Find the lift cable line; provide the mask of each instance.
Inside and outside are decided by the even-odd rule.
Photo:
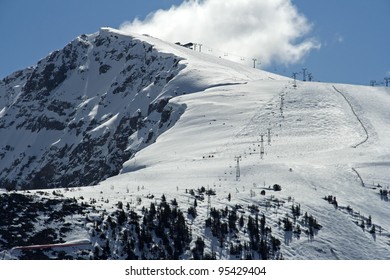
[[[238,62],[246,63],[246,62],[250,61],[249,57],[237,54],[214,48],[208,45],[200,43],[192,43],[193,45],[193,50],[195,51],[202,52],[202,47],[206,49],[205,53],[208,53],[214,56],[216,56],[220,58],[224,57],[227,58],[227,57],[231,58],[231,60]],[[252,58],[252,60],[254,59],[258,62],[258,58]],[[256,61],[255,63],[254,61],[254,68],[256,68]],[[261,64],[259,63],[257,63],[257,64]]]

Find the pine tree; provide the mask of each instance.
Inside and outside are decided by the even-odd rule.
[[[172,205],[174,206],[178,206],[178,204],[176,198],[174,198],[171,202]]]
[[[127,217],[124,210],[122,208],[118,213],[117,221],[119,225],[123,225],[127,218]]]
[[[196,208],[194,207],[189,207],[188,210],[188,214],[192,216],[192,218],[196,218],[197,214]]]
[[[260,220],[260,232],[263,236],[265,233],[265,229],[266,219],[264,214],[263,214]]]
[[[244,225],[244,218],[242,214],[239,220],[239,225],[241,229]]]
[[[299,224],[297,224],[295,228],[294,233],[299,236],[301,233],[301,229]]]
[[[367,221],[367,227],[371,227],[372,223],[372,219],[370,214]]]
[[[259,247],[259,253],[261,257],[262,260],[267,260],[269,258],[269,254],[268,249],[266,242],[262,239],[261,239]]]
[[[197,237],[197,240],[195,242],[195,247],[192,249],[193,257],[196,261],[197,260],[203,259],[204,250],[205,246],[205,244],[202,238],[201,237]]]
[[[293,229],[292,223],[291,222],[288,217],[287,217],[283,219],[284,229],[284,231],[292,231]]]
[[[365,223],[363,219],[361,222],[360,228],[361,227],[364,231],[365,227]]]
[[[111,253],[110,245],[109,240],[110,239],[107,239],[105,244],[103,248],[103,257],[104,259],[108,259],[110,257]]]
[[[271,240],[272,250],[274,252],[278,251],[280,248],[281,243],[279,239],[278,239],[273,236],[271,236]]]
[[[129,242],[127,242],[124,249],[127,255],[126,258],[126,260],[138,260],[138,256],[134,253],[132,246],[133,248],[133,246],[130,240]]]
[[[376,230],[375,225],[372,225],[370,232],[371,234],[375,234],[376,232]]]
[[[237,216],[235,211],[230,211],[228,217],[228,222],[230,231],[232,232],[236,230],[236,226]]]
[[[100,249],[98,245],[95,245],[94,248],[93,255],[93,259],[98,260],[100,259]]]

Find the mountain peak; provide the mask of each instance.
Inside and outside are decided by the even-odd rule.
[[[179,64],[180,58],[160,53],[147,43],[136,40],[113,29],[102,28],[98,34],[79,36],[61,50],[54,51],[32,68],[20,71],[3,80],[0,90],[2,108],[1,112],[0,129],[6,131],[7,137],[2,138],[0,145],[0,156],[2,160],[0,165],[1,183],[8,188],[38,188],[75,186],[95,184],[103,179],[116,174],[121,170],[123,162],[127,160],[139,150],[152,143],[157,137],[176,121],[181,110],[168,104],[169,98],[183,93],[186,89],[172,91],[169,84],[184,66]],[[163,121],[160,115],[165,115]]]
[[[181,46],[163,41],[146,35],[131,35],[109,27],[102,27],[99,32],[89,35],[80,35],[60,50],[54,51],[38,62],[36,66],[15,73],[5,78],[0,85],[0,128],[8,136],[0,139],[0,183],[10,189],[19,189],[65,187],[96,184],[106,178],[119,173],[123,164],[138,152],[156,141],[157,137],[173,126],[183,112],[185,106],[169,103],[170,99],[185,94],[203,91],[212,87],[247,83],[252,80],[282,78],[275,75],[202,54]]]

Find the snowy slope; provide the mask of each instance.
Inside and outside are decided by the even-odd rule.
[[[82,197],[84,201],[98,201],[93,205],[102,211],[115,212],[119,200],[141,215],[146,215],[142,208],[149,207],[151,202],[160,203],[163,193],[169,201],[176,199],[191,228],[192,239],[190,248],[196,246],[197,237],[204,239],[207,252],[221,259],[245,258],[244,254],[232,254],[231,248],[250,241],[251,237],[245,227],[229,233],[222,243],[205,225],[213,209],[236,209],[247,223],[254,207],[258,209],[257,215],[265,217],[273,236],[281,241],[280,251],[271,258],[300,259],[390,259],[390,204],[387,197],[379,194],[389,188],[390,174],[389,170],[390,116],[388,110],[390,103],[390,90],[386,88],[375,88],[349,85],[301,82],[294,88],[292,80],[209,56],[147,36],[133,35],[137,41],[151,46],[160,54],[173,54],[180,62],[174,78],[157,91],[146,87],[139,89],[155,95],[151,99],[157,99],[169,92],[172,96],[164,108],[176,113],[170,119],[173,124],[157,134],[151,146],[143,143],[140,134],[158,131],[158,125],[149,124],[146,130],[127,136],[126,150],[132,147],[133,152],[120,166],[119,175],[110,177],[94,186],[59,190],[65,197]],[[125,109],[121,101],[110,107],[97,107],[94,95],[102,85],[88,91],[82,102],[90,109],[85,114],[101,121],[88,132],[90,136],[101,135],[115,125]],[[187,214],[189,207],[194,204],[194,196],[189,192],[201,188],[214,191],[215,195],[204,196],[198,202],[196,219]],[[103,241],[96,239],[86,227],[85,231],[79,228],[63,240],[69,241],[89,238],[93,244],[103,247]],[[284,229],[283,223],[287,218],[303,229],[301,234]],[[304,221],[304,212],[313,216],[321,226],[315,230]],[[50,145],[62,145],[63,138],[44,136]],[[105,29],[101,32],[122,38],[128,36],[112,29]],[[113,252],[121,251],[116,238],[109,243]],[[188,248],[179,258],[191,258],[194,252]],[[291,209],[299,205],[301,213],[295,219]],[[147,116],[156,122],[162,117],[155,112]],[[79,76],[70,77],[72,85],[77,84]],[[273,191],[274,184],[281,185],[281,191]],[[136,113],[143,96],[134,108],[131,114]],[[86,118],[79,110],[74,118]],[[124,258],[118,253],[113,253],[110,258]],[[330,196],[337,206],[323,199]],[[1,104],[10,104],[10,97]],[[160,240],[155,236],[154,243],[159,244]],[[19,94],[15,89],[13,100]],[[152,254],[143,256],[152,259]],[[140,257],[142,252],[134,250]],[[256,259],[261,255],[252,254]],[[86,68],[97,67],[90,64]],[[88,83],[80,83],[84,88]],[[261,155],[262,144],[265,151]],[[104,155],[108,150],[102,149]]]
[[[347,101],[330,84],[310,83],[301,83],[294,89],[291,83],[286,81],[252,81],[245,85],[225,86],[208,90],[204,92],[174,99],[172,101],[187,104],[187,110],[175,127],[160,137],[155,144],[140,152],[136,157],[125,164],[124,174],[110,179],[102,183],[102,187],[114,186],[117,191],[142,185],[147,191],[134,192],[137,195],[159,192],[182,198],[183,203],[189,200],[182,190],[203,186],[217,189],[217,196],[212,198],[211,204],[220,207],[237,204],[248,205],[260,203],[272,196],[288,202],[280,210],[264,211],[275,224],[288,213],[292,205],[300,204],[302,210],[314,214],[323,227],[314,238],[290,238],[288,233],[280,232],[280,239],[285,240],[284,257],[290,259],[386,259],[390,258],[389,237],[389,221],[390,205],[388,201],[380,198],[378,184],[388,189],[389,185],[388,145],[389,141],[387,108],[390,96],[387,89],[374,89],[363,87],[336,85],[337,90],[342,91],[352,105],[361,122],[356,117]],[[374,224],[382,228],[382,234],[374,235],[356,225],[370,216]],[[322,198],[329,195],[337,197],[339,208],[335,208]],[[241,156],[240,167],[241,177],[236,181],[235,156]],[[259,146],[262,133],[264,137],[265,155],[260,159]],[[279,194],[266,189],[276,183],[284,188]],[[271,142],[268,146],[267,128],[271,128]],[[355,148],[360,143],[367,138],[362,123],[367,130],[369,136],[367,141]],[[264,197],[260,196],[260,191],[265,188],[268,194]],[[231,203],[226,198],[230,192],[233,198]],[[201,218],[198,226],[201,233],[203,223]],[[281,95],[284,101],[280,111]],[[348,213],[347,205],[353,210]],[[251,191],[256,194],[252,198]]]

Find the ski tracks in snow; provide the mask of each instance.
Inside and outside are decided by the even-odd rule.
[[[333,89],[341,95],[345,100],[348,104],[351,109],[352,112],[361,125],[365,133],[365,139],[357,144],[356,144],[351,147],[356,148],[361,145],[368,141],[369,137],[368,131],[367,130],[364,124],[355,111],[351,103],[347,98],[345,94],[339,90],[333,85]]]

